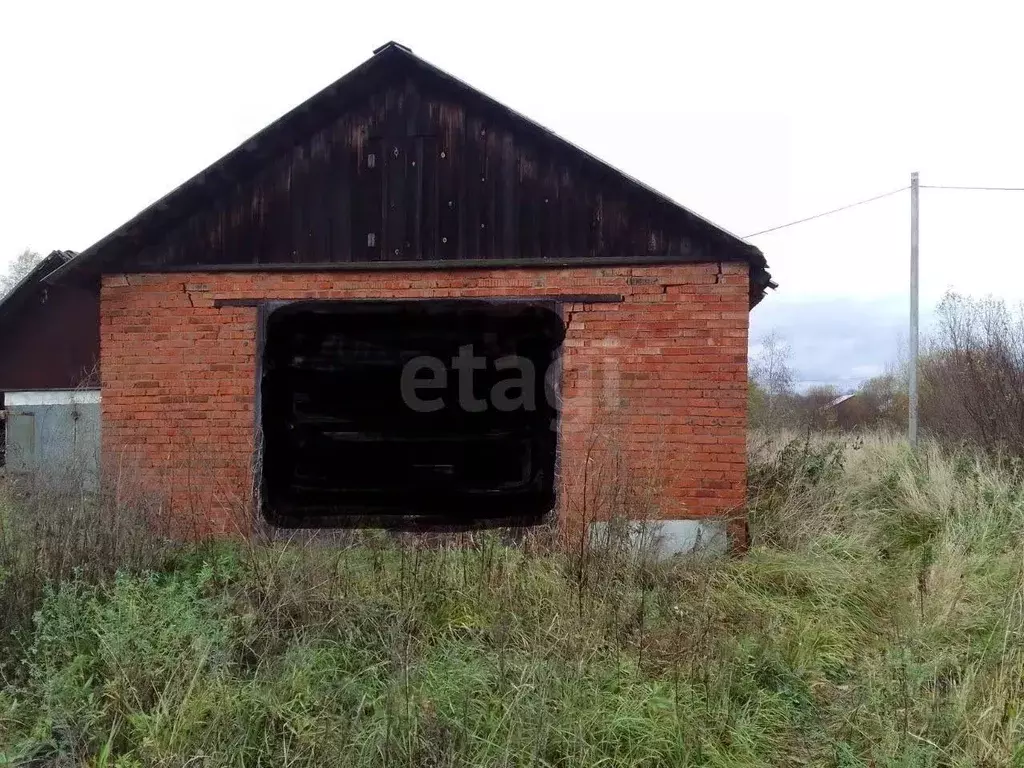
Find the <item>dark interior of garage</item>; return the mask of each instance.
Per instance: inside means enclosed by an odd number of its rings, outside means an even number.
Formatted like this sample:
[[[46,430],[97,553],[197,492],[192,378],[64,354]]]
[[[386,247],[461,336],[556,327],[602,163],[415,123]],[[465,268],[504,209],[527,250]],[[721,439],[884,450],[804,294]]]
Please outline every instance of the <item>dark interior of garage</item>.
[[[455,300],[296,302],[265,311],[262,337],[259,417],[262,425],[262,501],[265,514],[276,526],[307,527],[368,524],[416,527],[424,525],[473,526],[496,522],[529,525],[543,520],[553,507],[557,441],[557,361],[565,330],[554,305],[522,301]]]

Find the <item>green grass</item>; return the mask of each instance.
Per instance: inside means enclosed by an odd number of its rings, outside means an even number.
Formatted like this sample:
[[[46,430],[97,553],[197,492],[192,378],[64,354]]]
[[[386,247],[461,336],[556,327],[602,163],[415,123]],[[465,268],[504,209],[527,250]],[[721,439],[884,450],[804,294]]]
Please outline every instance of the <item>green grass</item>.
[[[661,561],[616,546],[580,557],[532,542],[511,547],[493,533],[442,546],[371,536],[346,547],[214,544],[180,551],[161,546],[121,568],[65,568],[44,583],[28,614],[8,606],[8,639],[0,706],[0,764],[158,766],[628,766],[1024,766],[1024,473],[1018,465],[928,447],[915,456],[894,439],[875,437],[851,445],[757,440],[751,467],[753,547],[745,558]],[[3,598],[25,602],[25,558],[15,536],[5,536]],[[7,501],[6,521],[22,512]]]

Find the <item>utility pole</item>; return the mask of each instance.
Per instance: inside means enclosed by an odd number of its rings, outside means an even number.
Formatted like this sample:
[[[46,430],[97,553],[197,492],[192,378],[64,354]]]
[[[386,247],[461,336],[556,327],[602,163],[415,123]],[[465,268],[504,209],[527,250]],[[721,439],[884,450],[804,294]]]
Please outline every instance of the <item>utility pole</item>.
[[[909,370],[909,403],[908,436],[910,445],[916,448],[918,441],[918,340],[919,318],[919,177],[917,172],[912,172],[910,188],[911,198],[911,230],[910,301],[910,328],[909,349],[910,353]]]

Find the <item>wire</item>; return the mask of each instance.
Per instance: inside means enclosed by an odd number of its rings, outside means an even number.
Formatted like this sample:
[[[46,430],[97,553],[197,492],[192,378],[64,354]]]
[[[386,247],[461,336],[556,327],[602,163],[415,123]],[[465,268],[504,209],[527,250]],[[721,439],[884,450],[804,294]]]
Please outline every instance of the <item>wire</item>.
[[[958,186],[936,185],[919,185],[923,189],[937,189],[960,190],[993,191],[1007,191],[1024,192],[1024,187],[1017,188],[1013,187],[995,187],[973,186]]]
[[[837,208],[794,221],[746,235],[745,237],[749,238],[765,234],[790,227],[840,212],[894,195],[906,190],[910,187],[905,186],[895,190]]]
[[[909,189],[908,185],[898,189],[853,203],[804,218],[753,233],[743,236],[746,238],[750,238],[780,230],[840,212],[894,195]],[[975,191],[1001,191],[1024,192],[1024,187],[998,187],[976,186],[934,185],[920,185],[920,189],[968,190]]]

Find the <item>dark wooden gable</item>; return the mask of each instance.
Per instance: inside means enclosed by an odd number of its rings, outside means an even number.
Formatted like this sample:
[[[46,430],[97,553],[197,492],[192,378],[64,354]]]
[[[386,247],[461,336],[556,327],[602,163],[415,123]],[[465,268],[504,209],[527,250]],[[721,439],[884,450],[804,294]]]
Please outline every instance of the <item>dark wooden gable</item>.
[[[768,281],[761,252],[416,57],[400,46],[389,44],[365,64],[284,117],[83,254],[79,265],[92,258],[102,271],[135,271],[249,268],[268,269],[386,265],[501,264],[590,260],[620,262],[748,260],[758,299]]]
[[[99,297],[96,291],[72,284],[47,285],[42,278],[72,257],[70,252],[53,251],[5,296],[0,297],[0,391],[67,389],[98,384],[99,336]]]

